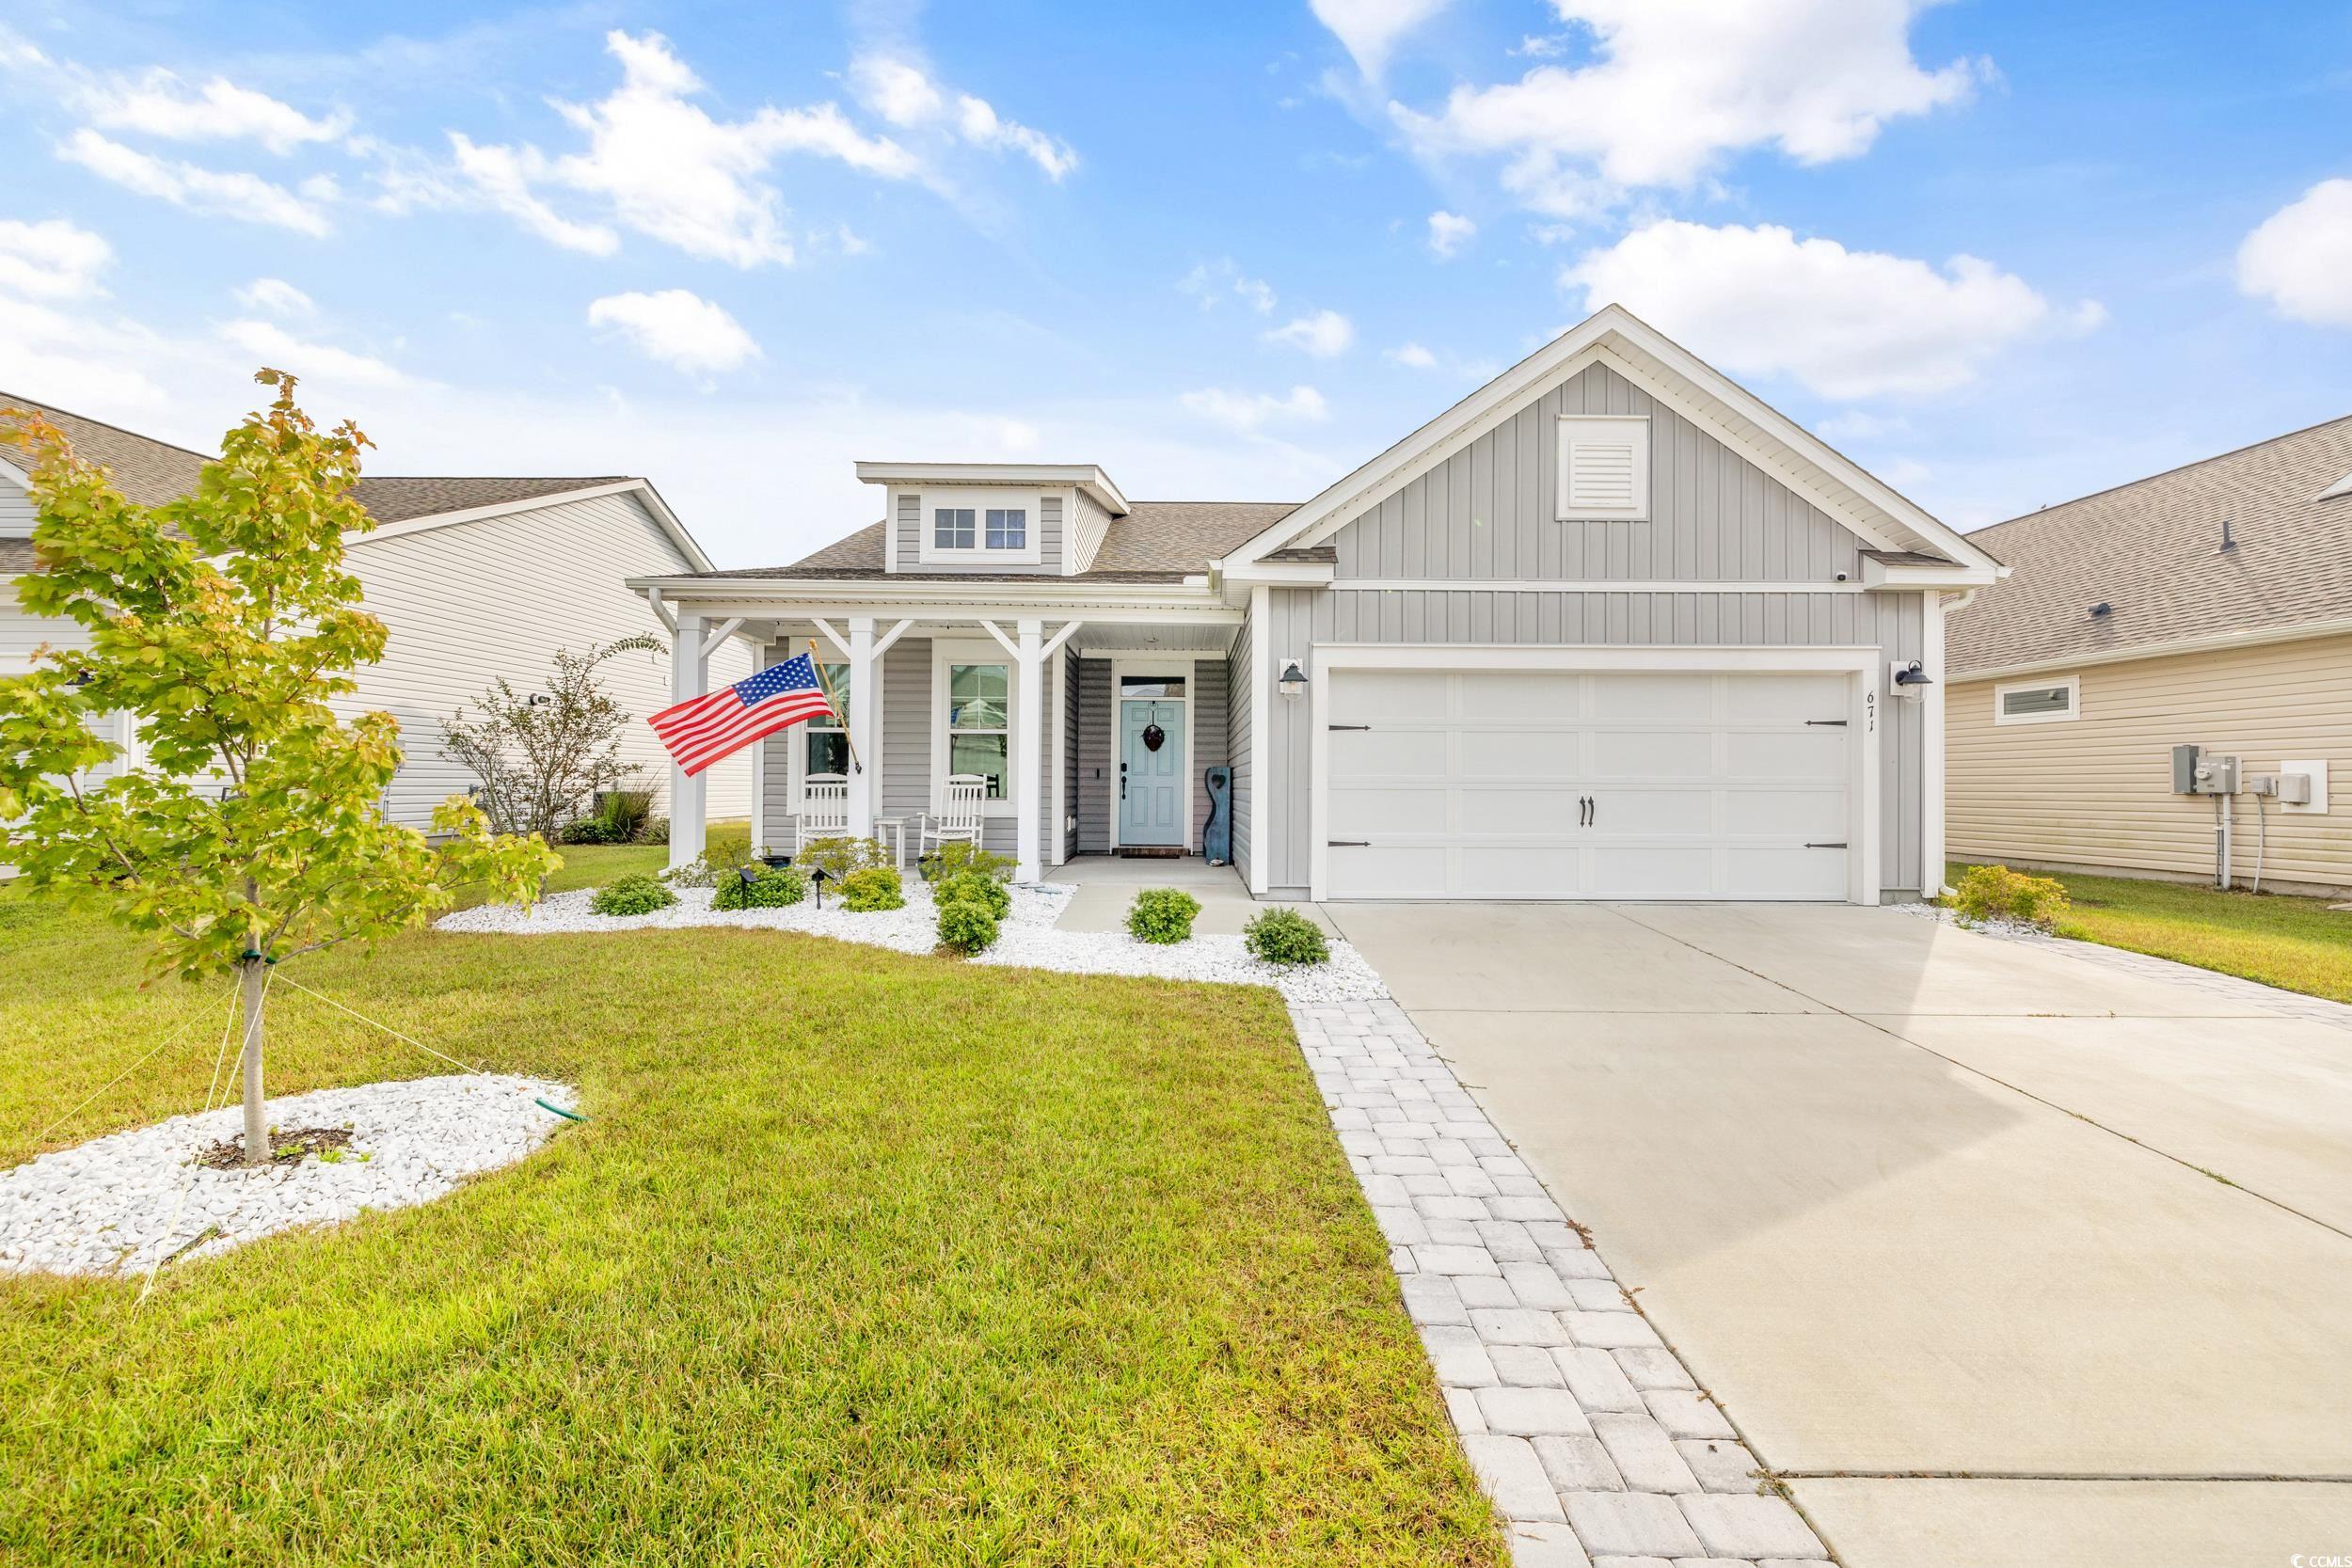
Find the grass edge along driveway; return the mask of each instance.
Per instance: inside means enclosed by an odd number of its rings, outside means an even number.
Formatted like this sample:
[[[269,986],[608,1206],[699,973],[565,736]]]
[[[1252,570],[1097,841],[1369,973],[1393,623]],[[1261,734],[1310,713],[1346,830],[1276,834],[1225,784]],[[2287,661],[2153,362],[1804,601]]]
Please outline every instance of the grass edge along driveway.
[[[2147,954],[2299,992],[2352,1005],[2352,912],[2329,910],[2331,900],[2146,879],[2036,871],[2058,879],[2067,890],[2073,905],[2058,926],[2061,936]],[[1952,862],[1947,879],[1954,884],[1973,862]]]
[[[571,1081],[592,1117],[526,1163],[429,1205],[172,1269],[142,1309],[133,1284],[0,1280],[0,1549],[10,1561],[958,1562],[1500,1563],[1501,1539],[1452,1434],[1374,1226],[1272,992],[966,967],[779,933],[708,930],[519,940],[418,935],[306,967],[305,983],[487,1067]],[[0,1165],[28,1157],[32,1134],[210,998],[171,983],[141,994],[113,934],[0,890]],[[446,1069],[300,996],[274,1000],[276,1093]],[[47,1146],[154,1119],[201,1100],[210,1039],[167,1053]]]

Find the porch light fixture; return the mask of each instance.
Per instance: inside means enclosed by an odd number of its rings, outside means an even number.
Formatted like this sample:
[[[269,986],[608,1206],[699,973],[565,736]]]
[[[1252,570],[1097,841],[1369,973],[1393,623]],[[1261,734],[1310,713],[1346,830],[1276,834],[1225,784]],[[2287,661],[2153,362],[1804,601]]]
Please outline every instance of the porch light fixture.
[[[1915,700],[1925,696],[1924,689],[1935,683],[1925,672],[1922,661],[1915,659],[1906,662],[1897,662],[1890,667],[1892,695]]]
[[[1308,676],[1300,661],[1294,657],[1285,659],[1278,678],[1278,689],[1285,698],[1297,698],[1305,692],[1308,685]]]

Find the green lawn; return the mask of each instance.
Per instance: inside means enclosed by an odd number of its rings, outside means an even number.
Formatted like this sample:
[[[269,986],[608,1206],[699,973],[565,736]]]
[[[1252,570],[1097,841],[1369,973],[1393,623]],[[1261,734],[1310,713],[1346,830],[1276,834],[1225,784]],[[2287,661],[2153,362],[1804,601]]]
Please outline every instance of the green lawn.
[[[2352,912],[2330,911],[2328,900],[2240,892],[2151,880],[2061,874],[2073,906],[2059,927],[2060,935],[2149,954],[2340,1002],[2352,1003]],[[1947,872],[1954,883],[1968,865],[1955,862]]]
[[[572,1082],[591,1117],[528,1162],[429,1205],[172,1269],[142,1308],[125,1283],[0,1280],[0,1559],[13,1562],[1499,1563],[1502,1544],[1455,1446],[1372,1223],[1271,992],[964,967],[771,932],[715,930],[527,939],[416,935],[288,973],[462,1057]],[[173,984],[135,990],[134,949],[106,929],[0,889],[0,1164],[199,1102],[217,1042],[218,997]],[[447,1070],[420,1053],[279,988],[269,1068],[274,1092]],[[199,1025],[143,1072],[38,1145],[40,1129],[188,1018]],[[625,849],[572,851],[568,886],[660,856]]]

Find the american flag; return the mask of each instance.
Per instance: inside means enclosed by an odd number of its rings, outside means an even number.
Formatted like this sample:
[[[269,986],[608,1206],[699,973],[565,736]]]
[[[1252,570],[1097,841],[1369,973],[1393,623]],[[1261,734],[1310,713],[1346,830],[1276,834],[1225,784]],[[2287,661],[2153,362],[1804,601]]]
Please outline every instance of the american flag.
[[[651,716],[648,721],[672,756],[688,775],[693,775],[754,741],[811,718],[834,712],[809,654],[803,654],[714,692],[682,702]]]

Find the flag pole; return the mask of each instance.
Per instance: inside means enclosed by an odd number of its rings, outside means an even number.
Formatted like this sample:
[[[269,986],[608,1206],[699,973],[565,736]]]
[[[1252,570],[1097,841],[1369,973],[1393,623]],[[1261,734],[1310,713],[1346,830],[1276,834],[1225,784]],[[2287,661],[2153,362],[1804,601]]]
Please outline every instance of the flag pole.
[[[831,687],[824,671],[814,638],[809,638],[808,644],[810,660],[821,689],[841,724],[853,772],[863,773],[863,765],[857,753],[848,714],[841,706]]]

